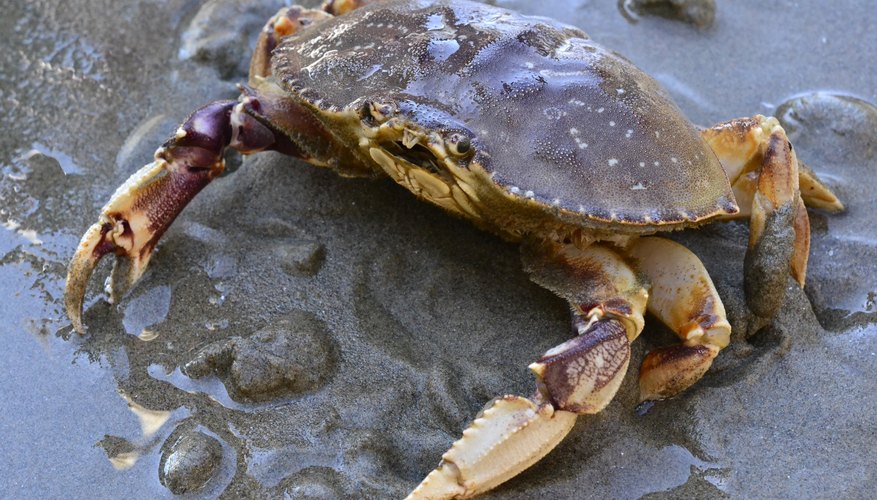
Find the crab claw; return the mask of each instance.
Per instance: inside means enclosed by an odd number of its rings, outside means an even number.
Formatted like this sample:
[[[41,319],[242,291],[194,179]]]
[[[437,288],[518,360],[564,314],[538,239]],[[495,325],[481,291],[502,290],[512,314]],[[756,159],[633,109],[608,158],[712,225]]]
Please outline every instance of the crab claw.
[[[102,210],[98,222],[90,227],[83,237],[74,256],[69,264],[65,294],[65,305],[75,330],[83,334],[82,311],[85,290],[89,279],[100,258],[113,252],[118,258],[108,287],[111,301],[119,288],[128,288],[143,274],[158,240],[190,200],[224,170],[223,152],[229,145],[245,153],[262,150],[274,142],[274,134],[243,111],[245,105],[252,105],[253,100],[246,98],[241,101],[220,101],[209,104],[195,111],[180,127],[172,138],[156,151],[155,160],[135,173],[118,189]],[[119,264],[125,261],[129,264],[126,273]]]
[[[571,430],[577,417],[575,413],[557,410],[549,403],[537,404],[526,398],[518,396],[505,396],[495,400],[463,433],[462,437],[444,454],[438,467],[429,474],[407,498],[411,500],[420,499],[435,499],[467,498],[487,491],[525,470],[551,451]]]
[[[174,150],[177,156],[170,161],[162,157],[168,151],[160,148],[155,161],[143,167],[129,178],[115,193],[102,210],[98,221],[86,231],[68,267],[65,301],[67,312],[77,333],[85,333],[81,319],[85,289],[95,267],[104,255],[112,253],[118,257],[113,269],[108,288],[112,302],[119,290],[124,291],[136,282],[143,274],[159,239],[180,212],[196,194],[225,168],[220,157],[206,169],[193,168],[194,162],[180,161],[180,149]],[[127,272],[123,271],[123,260],[127,260]]]
[[[127,257],[130,261],[125,281],[126,287],[134,283],[143,273],[150,257],[156,241],[160,235],[151,221],[149,212],[138,206],[138,201],[147,186],[164,172],[165,163],[157,160],[145,166],[128,179],[117,191],[101,212],[99,220],[88,229],[82,238],[68,268],[65,296],[65,305],[75,330],[80,333],[85,333],[81,319],[85,290],[94,269],[102,257],[109,253],[114,253],[120,258]],[[119,274],[119,261],[116,262],[110,287],[114,287]]]

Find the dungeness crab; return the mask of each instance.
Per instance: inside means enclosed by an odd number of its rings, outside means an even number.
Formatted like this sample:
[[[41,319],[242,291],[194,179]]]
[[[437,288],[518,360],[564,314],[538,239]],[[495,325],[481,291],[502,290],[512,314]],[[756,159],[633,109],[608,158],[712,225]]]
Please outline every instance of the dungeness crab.
[[[492,6],[461,0],[334,0],[319,10],[285,7],[266,24],[251,63],[249,81],[238,100],[213,102],[195,111],[155,154],[155,159],[120,187],[84,236],[69,267],[65,301],[75,329],[80,332],[84,288],[98,260],[109,252],[128,259],[127,271],[114,266],[113,283],[130,285],[142,275],[157,241],[187,203],[224,169],[223,153],[229,147],[248,154],[271,149],[350,176],[389,176],[416,195],[506,239],[521,242],[524,266],[534,281],[570,301],[573,338],[550,350],[530,366],[538,381],[532,397],[502,396],[483,411],[412,494],[412,498],[465,497],[489,490],[535,463],[563,439],[579,415],[600,412],[614,396],[628,367],[631,343],[642,330],[646,309],[680,336],[680,343],[649,352],[639,373],[642,400],[666,399],[698,381],[730,339],[730,328],[721,299],[700,260],[683,246],[652,234],[747,216],[751,227],[744,279],[749,307],[757,316],[770,317],[781,306],[788,274],[803,285],[810,245],[807,206],[833,211],[844,209],[836,197],[799,161],[777,119],[758,116],[734,120],[701,130],[690,124],[655,81],[620,56],[593,42],[579,29],[546,18],[530,17]]]

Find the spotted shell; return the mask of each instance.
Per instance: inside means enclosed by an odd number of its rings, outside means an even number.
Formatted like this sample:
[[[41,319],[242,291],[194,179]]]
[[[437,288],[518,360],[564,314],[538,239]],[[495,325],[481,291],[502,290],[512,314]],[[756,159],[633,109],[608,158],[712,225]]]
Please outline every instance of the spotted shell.
[[[409,0],[375,4],[333,19],[283,40],[273,57],[273,72],[289,92],[323,114],[350,111],[366,102],[385,102],[412,123],[443,134],[454,133],[469,137],[474,151],[472,160],[507,195],[531,200],[553,214],[574,215],[590,222],[647,226],[689,224],[737,210],[729,183],[717,159],[696,130],[655,81],[624,58],[591,41],[581,30],[544,17],[532,17],[484,4],[458,0],[442,1]]]

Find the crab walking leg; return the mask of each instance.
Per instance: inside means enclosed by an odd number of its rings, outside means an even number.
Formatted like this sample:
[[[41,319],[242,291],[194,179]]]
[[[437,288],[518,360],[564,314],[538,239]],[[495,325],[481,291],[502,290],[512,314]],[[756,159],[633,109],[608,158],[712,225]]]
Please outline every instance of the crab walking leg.
[[[596,244],[583,249],[573,244],[544,242],[536,246],[525,243],[522,248],[524,265],[533,281],[570,302],[573,330],[576,337],[548,351],[538,362],[531,365],[530,369],[536,374],[539,393],[558,408],[582,414],[598,413],[610,402],[620,385],[630,357],[630,344],[642,331],[644,324],[643,316],[649,296],[647,286],[624,258],[607,246]]]
[[[802,199],[806,207],[821,209],[831,213],[839,213],[845,210],[843,203],[837,197],[818,177],[814,171],[802,161],[798,160],[799,184]]]
[[[782,304],[785,293],[786,274],[790,272],[799,284],[803,286],[809,252],[809,222],[804,204],[834,212],[843,211],[843,206],[837,198],[815,175],[809,168],[801,167],[795,152],[776,118],[757,115],[751,118],[732,120],[704,130],[702,135],[718,157],[728,175],[741,211],[736,217],[750,216],[750,238],[745,263],[745,284],[747,301],[751,310],[762,317],[771,317]]]
[[[329,6],[323,9],[310,9],[295,5],[282,8],[266,22],[257,41],[256,47],[250,62],[249,75],[249,84],[254,86],[258,85],[257,80],[266,78],[271,75],[271,59],[273,50],[278,46],[282,38],[295,34],[301,28],[332,17]]]
[[[80,333],[84,332],[81,316],[86,285],[98,261],[106,254],[113,253],[120,259],[127,258],[129,262],[127,275],[122,278],[117,263],[112,276],[113,280],[124,279],[124,283],[110,282],[110,294],[121,285],[126,289],[142,275],[161,236],[191,199],[224,170],[223,152],[228,145],[247,154],[265,149],[275,143],[274,133],[250,115],[245,108],[254,108],[258,102],[248,96],[239,101],[220,101],[209,104],[196,111],[180,126],[175,135],[156,151],[155,160],[135,173],[118,189],[101,211],[98,222],[91,226],[84,235],[69,265],[65,295],[65,305],[75,330]]]
[[[757,115],[750,118],[741,118],[718,124],[702,131],[702,135],[719,159],[732,185],[740,211],[732,217],[751,217],[751,207],[758,183],[759,173],[762,166],[764,150],[768,143],[771,132],[776,128],[783,129],[776,119]],[[834,193],[822,182],[810,167],[798,159],[797,164],[799,189],[804,202],[807,207],[825,210],[831,213],[838,213],[844,211],[844,206]]]
[[[351,11],[366,5],[384,2],[389,0],[326,0],[322,5],[323,10],[337,16],[345,14]]]
[[[727,346],[730,340],[731,327],[727,320],[722,302],[705,268],[696,255],[682,245],[657,236],[637,239],[628,250],[628,254],[638,261],[637,269],[647,277],[651,284],[651,296],[647,309],[678,335],[683,343],[657,349],[648,354],[642,364],[640,372],[641,401],[659,400],[674,396],[691,386],[704,375],[721,349]]]
[[[577,415],[598,413],[609,403],[618,389],[627,370],[630,358],[630,343],[642,330],[647,291],[637,276],[618,254],[601,245],[580,249],[572,245],[542,243],[524,246],[524,263],[534,281],[571,301],[574,338],[550,350],[529,367],[537,377],[537,391],[532,400],[519,396],[500,397],[482,412],[444,455],[439,466],[427,476],[408,498],[413,499],[465,498],[487,491],[525,470],[551,451],[571,431]]]

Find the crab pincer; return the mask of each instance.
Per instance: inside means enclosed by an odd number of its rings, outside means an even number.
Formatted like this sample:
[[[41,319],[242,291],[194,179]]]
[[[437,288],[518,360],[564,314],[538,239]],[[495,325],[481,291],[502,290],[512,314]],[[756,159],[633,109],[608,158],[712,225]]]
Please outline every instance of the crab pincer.
[[[159,239],[181,211],[203,188],[225,170],[223,155],[226,147],[230,145],[243,152],[261,151],[274,143],[274,133],[245,112],[245,107],[253,107],[254,100],[245,98],[241,101],[220,101],[209,104],[196,111],[180,126],[175,135],[156,151],[154,161],[141,168],[119,187],[100,213],[99,220],[86,231],[69,265],[65,295],[65,305],[75,330],[84,334],[84,327],[81,319],[85,290],[94,269],[103,256],[114,253],[117,257],[108,287],[111,301],[118,292],[127,289],[143,275]]]

